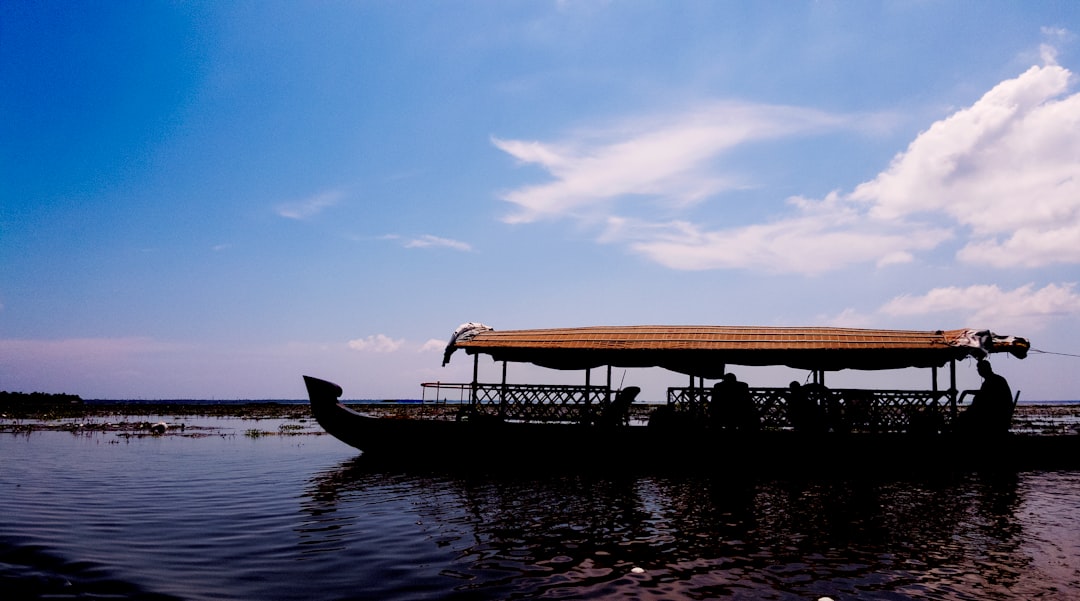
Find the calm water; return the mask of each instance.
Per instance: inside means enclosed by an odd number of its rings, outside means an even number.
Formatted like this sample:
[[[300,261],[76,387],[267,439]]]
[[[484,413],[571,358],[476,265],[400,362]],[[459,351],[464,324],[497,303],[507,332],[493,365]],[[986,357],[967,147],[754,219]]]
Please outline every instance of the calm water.
[[[957,475],[899,481],[882,478],[733,481],[704,476],[549,474],[536,477],[391,470],[368,465],[352,450],[328,436],[245,435],[251,428],[274,432],[278,423],[210,420],[211,431],[193,428],[159,437],[125,438],[112,433],[39,432],[26,435],[0,434],[0,597],[7,599],[65,598],[178,599],[784,599],[1080,599],[1080,472]],[[462,458],[462,464],[481,465],[482,458]]]

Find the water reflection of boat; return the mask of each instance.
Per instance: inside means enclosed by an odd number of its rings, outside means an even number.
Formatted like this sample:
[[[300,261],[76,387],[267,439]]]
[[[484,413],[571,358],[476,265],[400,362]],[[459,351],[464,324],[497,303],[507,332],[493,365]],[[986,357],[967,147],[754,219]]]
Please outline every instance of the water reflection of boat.
[[[367,522],[404,512],[398,521],[424,529],[423,544],[383,552],[444,557],[441,574],[454,581],[463,598],[641,598],[643,589],[664,598],[768,597],[780,590],[794,598],[893,596],[897,598],[986,596],[1035,582],[1024,547],[1036,533],[1023,531],[1032,516],[1022,510],[1033,476],[992,472],[925,478],[731,478],[712,475],[604,475],[564,473],[541,475],[462,474],[457,470],[400,469],[362,455],[315,476],[308,487],[312,523],[347,524],[340,530],[317,529],[328,548],[344,538],[365,549],[376,531]]]
[[[1027,340],[974,330],[914,331],[819,328],[645,326],[496,331],[480,324],[466,324],[457,330],[447,346],[444,365],[459,348],[474,356],[473,382],[423,384],[437,399],[409,418],[381,418],[360,414],[338,402],[342,389],[327,381],[305,376],[314,416],[327,432],[370,455],[409,461],[476,461],[490,467],[532,461],[547,465],[586,464],[603,467],[634,465],[715,465],[727,469],[879,468],[993,465],[1016,467],[1070,467],[1080,462],[1080,436],[1045,436],[1011,433],[957,433],[956,425],[964,394],[956,389],[956,361],[1003,352],[1023,358],[1029,347]],[[811,372],[803,392],[820,421],[815,429],[800,429],[793,406],[794,392],[787,388],[743,388],[751,403],[752,429],[716,418],[732,408],[722,385],[708,387],[704,381],[721,379],[730,365],[753,366],[779,365]],[[689,386],[668,388],[666,403],[641,420],[628,417],[637,388],[613,386],[611,372],[613,368],[660,367],[689,376]],[[899,390],[825,388],[826,373],[844,369],[886,370],[924,367],[930,371],[930,388]],[[584,375],[583,385],[515,384],[506,381],[506,364],[529,363],[556,370],[580,370]],[[486,354],[502,364],[502,381],[488,384],[478,379],[478,356]],[[439,401],[450,390],[463,397],[459,405]],[[939,386],[939,370],[948,367],[949,387]],[[592,374],[606,368],[606,379],[597,383]]]

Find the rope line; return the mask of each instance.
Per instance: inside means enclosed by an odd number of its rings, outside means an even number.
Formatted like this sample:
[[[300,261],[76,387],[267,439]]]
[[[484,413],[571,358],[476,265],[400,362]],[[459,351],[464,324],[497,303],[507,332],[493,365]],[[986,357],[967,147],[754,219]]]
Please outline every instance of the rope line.
[[[1042,354],[1046,354],[1064,356],[1080,358],[1080,354],[1063,353],[1059,352],[1045,351],[1037,349],[1030,349],[1029,352]]]

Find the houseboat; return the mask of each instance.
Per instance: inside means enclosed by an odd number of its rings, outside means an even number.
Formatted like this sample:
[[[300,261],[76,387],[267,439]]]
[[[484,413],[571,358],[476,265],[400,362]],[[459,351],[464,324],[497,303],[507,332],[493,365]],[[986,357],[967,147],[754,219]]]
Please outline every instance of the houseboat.
[[[444,366],[459,350],[472,357],[472,382],[422,384],[425,402],[408,416],[368,416],[341,403],[342,388],[326,380],[304,376],[314,417],[329,434],[375,458],[488,467],[537,464],[607,469],[652,466],[730,470],[775,470],[836,469],[869,472],[888,468],[1080,468],[1080,435],[1054,436],[1008,432],[1008,418],[1019,395],[1009,398],[1004,426],[964,426],[977,392],[956,389],[958,361],[984,361],[1003,352],[1022,359],[1031,347],[1026,339],[973,329],[914,331],[813,327],[667,326],[602,326],[553,329],[496,330],[475,322],[457,328],[445,349]],[[825,376],[840,370],[894,370],[918,367],[929,372],[922,389],[866,389],[828,388]],[[614,383],[611,370],[657,367],[686,375],[686,386],[667,388],[665,402],[647,405],[635,402],[639,389]],[[784,387],[749,387],[730,376],[732,366],[784,366],[806,372],[806,380]],[[525,384],[506,381],[508,363],[529,363],[549,369],[581,372],[580,384]],[[502,364],[501,381],[480,381],[478,368],[481,355]]]

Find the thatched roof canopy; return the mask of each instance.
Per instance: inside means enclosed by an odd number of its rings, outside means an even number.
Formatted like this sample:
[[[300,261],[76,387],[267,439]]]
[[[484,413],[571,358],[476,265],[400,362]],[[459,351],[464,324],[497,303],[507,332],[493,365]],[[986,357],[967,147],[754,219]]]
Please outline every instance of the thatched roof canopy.
[[[911,331],[813,327],[665,326],[604,326],[571,328],[497,331],[480,324],[465,324],[456,333],[447,348],[446,360],[459,347],[470,354],[487,354],[497,361],[526,362],[554,369],[584,369],[608,365],[615,367],[662,367],[673,371],[710,378],[718,377],[726,365],[760,366],[780,365],[809,370],[832,370],[851,369],[872,370],[943,366],[951,360],[969,356],[982,357],[989,353],[1006,351],[1020,357],[1026,356],[1029,343],[1021,338],[997,336],[986,330]]]

